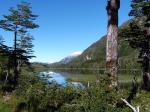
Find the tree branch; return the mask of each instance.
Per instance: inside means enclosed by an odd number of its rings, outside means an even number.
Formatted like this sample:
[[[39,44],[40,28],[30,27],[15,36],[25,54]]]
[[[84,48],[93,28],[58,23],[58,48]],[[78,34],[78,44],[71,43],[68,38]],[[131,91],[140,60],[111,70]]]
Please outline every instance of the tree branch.
[[[122,101],[129,107],[134,111],[132,112],[140,112],[139,107],[140,106],[134,107],[126,101],[126,99],[121,98]]]

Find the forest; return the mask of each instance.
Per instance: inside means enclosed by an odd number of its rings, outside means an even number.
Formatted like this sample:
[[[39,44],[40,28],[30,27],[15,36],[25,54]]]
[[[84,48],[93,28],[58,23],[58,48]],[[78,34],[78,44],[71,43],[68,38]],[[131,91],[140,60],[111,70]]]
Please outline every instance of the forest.
[[[0,112],[150,112],[150,69],[149,65],[150,57],[150,0],[131,0],[131,10],[128,12],[131,19],[121,26],[118,25],[119,17],[118,13],[121,6],[120,0],[107,0],[106,11],[108,17],[107,24],[107,34],[87,49],[79,56],[73,60],[66,63],[59,63],[47,64],[30,62],[30,59],[35,58],[33,49],[34,45],[33,43],[34,37],[30,31],[38,29],[40,26],[36,22],[39,16],[32,12],[32,4],[25,2],[21,2],[14,7],[10,7],[9,13],[3,15],[0,19],[0,30],[6,33],[11,31],[13,40],[12,42],[12,46],[7,45],[5,38],[1,34],[0,39]],[[51,70],[58,71],[65,71],[73,73],[79,72],[86,74],[96,73],[98,77],[94,78],[85,74],[79,78],[83,85],[83,87],[74,87],[71,85],[67,85],[63,86],[54,82],[47,83],[46,79],[39,77],[39,72]],[[67,79],[73,81],[80,81],[77,79]],[[90,54],[92,58],[86,57]]]

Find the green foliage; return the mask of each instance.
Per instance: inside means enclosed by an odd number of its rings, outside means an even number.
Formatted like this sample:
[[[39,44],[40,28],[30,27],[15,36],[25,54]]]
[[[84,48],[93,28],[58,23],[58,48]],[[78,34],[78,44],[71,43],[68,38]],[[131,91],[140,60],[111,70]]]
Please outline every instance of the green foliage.
[[[33,15],[31,9],[30,4],[25,2],[21,2],[23,3],[17,5],[17,8],[11,8],[9,9],[10,13],[10,15],[4,15],[4,18],[6,19],[1,20],[0,23],[0,28],[1,28],[7,31],[11,31],[15,32],[16,31],[21,33],[25,33],[27,28],[32,29],[36,28],[39,26],[32,22],[36,19],[37,15]]]
[[[150,77],[146,75],[149,71],[149,67],[150,45],[150,11],[150,1],[148,0],[132,0],[131,6],[132,8],[129,14],[131,16],[132,16],[136,18],[130,22],[129,26],[124,29],[121,29],[120,33],[118,34],[122,37],[127,41],[132,48],[137,49],[138,49],[139,53],[138,54],[138,59],[140,60],[137,60],[141,65],[142,74],[143,78],[143,88],[147,90],[150,90],[149,85],[150,81],[148,77]],[[140,19],[136,19],[140,17],[141,18],[142,18],[142,21],[139,21]]]
[[[0,107],[3,107],[7,109],[18,110],[27,112],[130,112],[131,110],[125,106],[121,107],[116,103],[121,102],[120,98],[127,98],[129,91],[130,85],[129,85],[125,88],[120,88],[119,90],[115,90],[111,91],[108,87],[109,83],[110,83],[108,77],[104,76],[100,76],[97,80],[96,82],[90,81],[90,85],[88,88],[78,89],[80,88],[75,89],[71,87],[62,87],[55,84],[53,84],[47,85],[43,82],[35,75],[38,72],[28,72],[31,70],[25,66],[19,78],[19,84],[17,88],[12,94],[10,101],[7,101],[10,103],[4,102],[2,105],[0,102]],[[140,105],[140,109],[142,110],[148,108],[149,104],[149,94],[146,92],[142,92],[138,94],[138,95],[132,103],[134,105]],[[34,67],[39,67],[38,69],[36,68],[36,70],[41,70],[43,66],[37,65],[34,64]],[[126,77],[121,77],[126,79],[124,80],[129,80],[127,75]],[[142,111],[145,112],[149,112],[147,111]],[[11,112],[11,110],[10,111],[7,112]],[[144,102],[143,100],[144,97]],[[144,105],[146,106],[141,106]]]
[[[32,112],[51,112],[58,111],[62,105],[63,106],[66,103],[68,103],[72,101],[73,98],[78,97],[78,96],[73,89],[69,87],[65,88],[62,88],[56,85],[52,85],[50,86],[44,85],[40,83],[36,83],[36,84],[29,88],[28,88],[26,96],[27,105],[27,109]]]
[[[121,36],[125,37],[129,43],[131,47],[136,48],[141,48],[141,55],[143,51],[144,52],[148,52],[149,55],[149,51],[146,51],[147,49],[149,50],[149,39],[148,30],[147,30],[150,26],[149,22],[150,16],[150,1],[148,0],[132,0],[132,4],[131,5],[132,9],[129,14],[131,16],[138,17],[145,16],[141,18],[143,18],[143,21],[142,22],[138,22],[136,19],[131,22],[129,27],[123,30],[122,29],[122,34]],[[144,45],[148,43],[148,46]],[[148,48],[145,48],[146,47]]]
[[[28,29],[34,29],[39,27],[35,22],[34,24],[35,19],[39,16],[33,14],[31,8],[30,4],[25,2],[21,2],[23,3],[18,4],[16,8],[11,8],[9,9],[9,13],[8,15],[4,15],[2,20],[0,20],[0,28],[4,29],[4,30],[13,32],[14,34],[14,45],[13,49],[7,49],[8,51],[8,52],[4,54],[7,54],[7,58],[6,56],[7,62],[7,67],[4,69],[8,69],[7,74],[10,75],[10,68],[13,69],[13,77],[12,82],[14,85],[14,89],[17,84],[18,80],[18,77],[21,71],[21,68],[23,64],[29,64],[29,59],[30,59],[35,56],[32,56],[33,51],[32,50],[33,45],[32,44],[33,37],[30,35],[25,33],[29,32],[28,31]],[[6,52],[6,49],[5,50],[3,45],[1,49]],[[20,38],[20,39],[18,38],[19,36]],[[7,48],[7,46],[5,46],[6,48]],[[3,59],[5,59],[4,56]]]
[[[133,48],[141,48],[144,44],[146,40],[145,41],[145,37],[144,32],[142,27],[138,26],[137,21],[134,21],[130,23],[130,26],[125,29],[122,29],[119,33],[119,35],[127,41],[128,41],[130,46]]]
[[[132,0],[132,1],[131,5],[132,9],[129,14],[131,16],[137,17],[142,16],[149,15],[150,11],[150,0]]]
[[[108,85],[110,83],[107,77],[100,77],[99,81],[97,82],[90,83],[90,87],[76,92],[79,92],[81,96],[77,99],[74,99],[71,103],[64,106],[63,106],[61,111],[64,112],[128,112],[126,108],[117,108],[116,106],[118,99],[124,94],[120,94],[120,92],[115,90],[113,91],[109,90]]]
[[[21,37],[19,41],[18,46],[19,48],[26,51],[26,54],[23,55],[30,57],[28,56],[33,57],[31,55],[33,54],[33,50],[32,50],[34,45],[32,43],[33,39],[34,40],[33,36],[32,36],[29,34],[25,35],[21,35]]]
[[[79,89],[75,89],[71,87],[61,87],[55,84],[47,85],[36,77],[33,73],[29,72],[25,71],[27,72],[22,72],[27,75],[20,75],[19,80],[19,85],[17,89],[15,91],[15,96],[16,94],[18,100],[11,101],[9,102],[14,102],[18,105],[13,105],[13,108],[15,108],[15,110],[23,110],[29,112],[80,112],[128,112],[128,108],[117,108],[116,105],[122,96],[123,98],[127,96],[126,92],[122,90],[123,91],[117,91],[115,90],[111,92],[108,87],[109,81],[107,77],[105,77],[101,76],[98,80],[97,82],[90,82],[90,87],[88,88]],[[14,95],[13,96],[15,99]]]
[[[32,47],[33,47],[32,43],[33,37],[28,34],[26,35],[27,30],[30,29],[38,28],[39,27],[38,25],[34,23],[34,21],[37,17],[37,15],[32,14],[31,8],[29,3],[23,2],[20,4],[18,4],[16,8],[10,8],[10,14],[6,16],[7,15],[4,15],[4,19],[2,20],[0,20],[0,28],[1,28],[7,31],[11,31],[15,33],[14,47],[16,47],[13,49],[17,51],[16,56],[19,53],[23,54],[24,53],[29,52],[27,53],[31,52]],[[17,36],[20,36],[21,37],[20,42],[21,43],[17,44],[16,40],[17,41],[18,41]],[[18,49],[16,48],[17,46],[18,45]]]

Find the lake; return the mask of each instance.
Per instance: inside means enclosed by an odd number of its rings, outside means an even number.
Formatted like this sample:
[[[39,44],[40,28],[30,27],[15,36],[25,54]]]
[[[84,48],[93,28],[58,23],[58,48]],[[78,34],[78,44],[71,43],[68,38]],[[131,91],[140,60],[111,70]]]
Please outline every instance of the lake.
[[[44,71],[46,72],[40,72],[39,75],[40,77],[49,83],[57,83],[58,85],[65,86],[70,85],[76,87],[81,87],[83,88],[86,84],[88,81],[92,81],[97,79],[97,76],[93,74],[86,74],[76,73],[60,72],[48,71]]]

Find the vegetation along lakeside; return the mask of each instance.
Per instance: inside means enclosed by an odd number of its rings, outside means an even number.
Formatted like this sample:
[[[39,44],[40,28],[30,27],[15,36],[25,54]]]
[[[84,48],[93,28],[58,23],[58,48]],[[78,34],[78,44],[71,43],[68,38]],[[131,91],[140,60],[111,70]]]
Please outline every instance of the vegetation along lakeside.
[[[2,0],[0,15],[0,97],[0,112],[150,112],[150,75],[149,71],[150,51],[150,0],[81,0],[72,0],[48,1],[44,2],[41,0],[37,1],[31,0],[28,2],[16,1]],[[73,51],[78,48],[80,51],[73,52],[66,56],[66,54]],[[102,36],[99,38],[94,38],[97,36]]]

